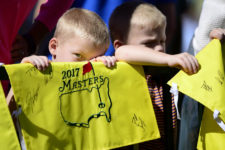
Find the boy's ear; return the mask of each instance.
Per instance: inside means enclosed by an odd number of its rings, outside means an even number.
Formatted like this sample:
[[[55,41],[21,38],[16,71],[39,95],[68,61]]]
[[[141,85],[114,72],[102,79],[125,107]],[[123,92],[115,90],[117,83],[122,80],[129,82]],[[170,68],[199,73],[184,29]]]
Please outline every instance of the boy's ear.
[[[56,52],[58,45],[58,41],[54,36],[49,42],[49,50],[53,58],[55,58],[56,54]]]
[[[115,40],[113,43],[114,48],[116,49],[123,45],[123,44],[124,43],[119,40]]]

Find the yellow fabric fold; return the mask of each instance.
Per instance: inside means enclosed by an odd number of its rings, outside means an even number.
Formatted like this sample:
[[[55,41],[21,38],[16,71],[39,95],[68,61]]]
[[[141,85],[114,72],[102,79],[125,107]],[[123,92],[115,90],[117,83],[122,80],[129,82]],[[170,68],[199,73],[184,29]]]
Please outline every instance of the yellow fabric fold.
[[[20,146],[17,136],[16,131],[14,127],[12,119],[7,105],[4,93],[0,82],[0,119],[1,117],[0,124],[0,149],[5,150],[19,150],[21,149]]]

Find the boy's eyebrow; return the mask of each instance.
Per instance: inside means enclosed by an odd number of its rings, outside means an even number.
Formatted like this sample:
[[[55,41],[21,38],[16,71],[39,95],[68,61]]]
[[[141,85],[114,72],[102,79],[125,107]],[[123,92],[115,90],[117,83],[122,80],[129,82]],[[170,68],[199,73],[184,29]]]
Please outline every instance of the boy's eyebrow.
[[[156,42],[156,39],[145,39],[147,40],[143,40],[141,43],[141,44],[152,43]]]
[[[70,48],[71,52],[75,54],[76,53],[82,54],[83,52],[83,50],[72,48]]]

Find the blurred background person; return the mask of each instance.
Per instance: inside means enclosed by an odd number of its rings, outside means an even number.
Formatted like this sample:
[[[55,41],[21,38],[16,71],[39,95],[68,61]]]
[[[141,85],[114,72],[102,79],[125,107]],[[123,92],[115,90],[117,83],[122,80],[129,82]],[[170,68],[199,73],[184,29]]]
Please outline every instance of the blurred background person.
[[[41,6],[40,12],[38,16],[35,20],[30,29],[27,33],[22,36],[17,36],[19,30],[24,21],[31,11],[35,4],[36,4],[37,0],[16,0],[18,1],[10,0],[5,1],[0,1],[0,62],[6,64],[13,63],[20,60],[25,56],[27,56],[35,52],[36,47],[47,32],[51,31],[54,27],[59,17],[70,7],[74,0],[49,0]],[[7,83],[5,81],[3,87],[6,94],[7,91]]]

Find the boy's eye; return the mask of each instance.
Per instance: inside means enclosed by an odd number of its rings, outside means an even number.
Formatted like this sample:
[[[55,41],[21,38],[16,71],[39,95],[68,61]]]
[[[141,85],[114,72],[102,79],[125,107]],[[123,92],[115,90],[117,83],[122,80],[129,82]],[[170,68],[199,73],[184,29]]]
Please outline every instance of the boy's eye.
[[[79,58],[81,58],[81,55],[76,53],[74,55]]]
[[[154,45],[154,43],[152,42],[147,43],[143,44],[147,47],[153,47]]]

